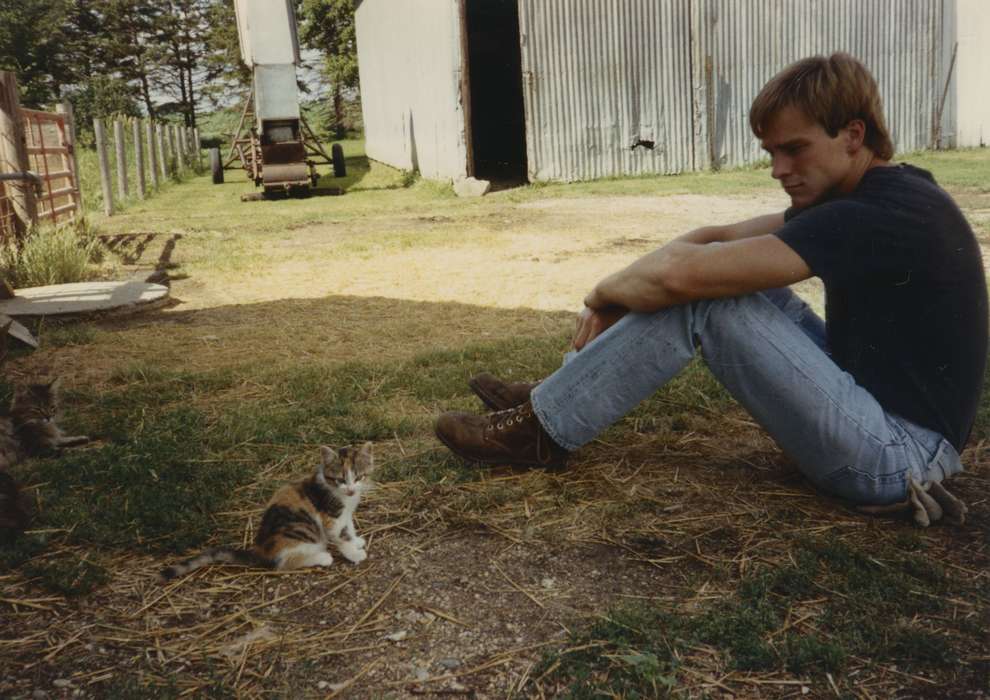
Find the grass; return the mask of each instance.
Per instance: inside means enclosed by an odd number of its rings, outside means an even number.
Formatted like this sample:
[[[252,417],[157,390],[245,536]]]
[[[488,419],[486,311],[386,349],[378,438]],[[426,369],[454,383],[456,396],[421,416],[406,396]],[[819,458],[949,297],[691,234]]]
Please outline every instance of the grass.
[[[898,523],[862,518],[810,492],[698,361],[585,450],[566,473],[492,474],[467,466],[435,443],[431,424],[439,409],[478,409],[465,380],[481,369],[524,381],[547,375],[558,365],[571,322],[561,314],[420,302],[345,295],[245,304],[232,292],[232,299],[195,312],[183,309],[129,320],[35,326],[45,350],[8,359],[18,377],[39,370],[68,374],[65,427],[98,438],[86,448],[23,462],[14,472],[41,505],[34,532],[0,554],[0,578],[25,600],[72,597],[79,610],[107,610],[92,634],[113,637],[135,676],[96,686],[102,697],[176,697],[181,691],[218,694],[296,659],[276,685],[301,669],[298,647],[285,640],[235,659],[161,649],[169,663],[144,657],[152,618],[180,638],[190,626],[195,647],[214,642],[197,636],[209,619],[207,588],[174,589],[163,600],[144,576],[164,561],[210,544],[235,544],[248,537],[263,503],[279,484],[310,472],[319,446],[375,440],[382,488],[368,499],[367,521],[383,528],[377,537],[483,532],[526,544],[525,555],[609,546],[622,553],[624,568],[655,571],[664,599],[607,606],[593,623],[578,615],[571,636],[531,670],[525,694],[566,697],[649,697],[716,692],[698,673],[742,692],[784,693],[756,681],[784,679],[822,689],[853,695],[864,677],[883,695],[896,690],[925,694],[934,678],[950,693],[979,687],[987,594],[979,586],[987,532],[979,460],[967,488],[974,526],[918,532]],[[233,177],[222,187],[196,176],[99,223],[111,231],[183,232],[180,267],[195,283],[219,278],[249,284],[268,269],[304,256],[349,261],[363,273],[395,250],[456,251],[466,238],[491,249],[512,244],[512,235],[551,235],[512,211],[516,205],[551,198],[694,193],[744,197],[772,186],[761,170],[528,187],[478,200],[457,199],[448,188],[366,160],[361,142],[347,141],[346,196],[243,204],[235,196],[254,187]],[[959,191],[979,196],[990,177],[990,160],[983,151],[910,156]],[[225,572],[195,582],[222,591],[218,604],[251,610],[297,580]],[[985,391],[973,442],[990,437],[990,395]],[[244,581],[245,597],[224,601],[231,579]],[[18,660],[45,658],[48,648],[28,647]],[[9,397],[14,374],[0,378],[0,401]],[[372,617],[376,640],[389,623]],[[45,668],[69,669],[60,655]],[[496,274],[483,266],[476,274],[494,280]],[[239,617],[230,635],[246,632]],[[492,233],[502,220],[509,236]]]
[[[87,221],[83,219],[57,225],[43,225],[32,228],[18,246],[12,239],[0,244],[0,276],[8,281],[14,287],[31,287],[84,281],[96,278],[104,274],[105,251]]]
[[[867,659],[869,664],[891,664],[911,674],[937,673],[957,664],[969,644],[965,636],[953,631],[929,628],[924,621],[943,612],[946,597],[973,595],[970,585],[954,585],[944,572],[921,555],[890,549],[881,553],[823,538],[801,538],[791,543],[790,562],[764,567],[740,580],[734,589],[703,610],[686,614],[683,604],[656,606],[637,604],[613,608],[589,629],[572,635],[562,650],[548,653],[533,675],[538,679],[530,689],[561,698],[668,696],[686,680],[683,670],[693,656],[714,656],[713,662],[726,672],[788,672],[806,680],[832,673],[842,687],[846,682],[841,674],[854,660]],[[809,618],[816,621],[810,624],[792,624]],[[822,592],[833,593],[823,604]]]

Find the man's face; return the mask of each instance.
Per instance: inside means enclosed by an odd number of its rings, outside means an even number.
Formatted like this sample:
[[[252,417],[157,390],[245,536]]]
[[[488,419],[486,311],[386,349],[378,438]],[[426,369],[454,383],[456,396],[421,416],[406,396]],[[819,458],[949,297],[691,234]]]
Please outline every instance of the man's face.
[[[847,129],[841,129],[834,138],[829,136],[822,126],[813,121],[800,110],[792,106],[787,106],[775,115],[764,128],[761,140],[762,146],[772,158],[772,177],[779,180],[786,193],[790,196],[793,207],[801,209],[825,200],[845,191],[844,184],[849,180],[854,161],[848,147],[850,139]]]

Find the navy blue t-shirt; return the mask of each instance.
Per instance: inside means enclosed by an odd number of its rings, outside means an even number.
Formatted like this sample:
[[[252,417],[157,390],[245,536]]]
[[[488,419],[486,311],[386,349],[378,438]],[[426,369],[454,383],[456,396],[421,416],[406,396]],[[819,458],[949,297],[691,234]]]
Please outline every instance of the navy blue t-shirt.
[[[981,253],[970,226],[950,196],[937,185],[930,172],[906,165],[868,169],[854,192],[804,209],[787,211],[785,225],[775,234],[800,255],[825,285],[827,341],[833,360],[876,398],[884,409],[940,433],[960,451],[968,438],[979,403],[987,354],[988,302]]]

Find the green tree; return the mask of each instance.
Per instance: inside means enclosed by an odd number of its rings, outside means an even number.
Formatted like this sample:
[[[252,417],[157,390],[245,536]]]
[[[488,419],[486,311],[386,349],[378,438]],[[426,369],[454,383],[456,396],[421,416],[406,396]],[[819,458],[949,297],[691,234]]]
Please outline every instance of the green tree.
[[[19,0],[0,4],[0,69],[14,72],[17,76],[23,104],[30,107],[37,107],[60,98],[63,86],[75,80],[75,67],[66,51],[66,46],[74,43],[69,22],[73,10],[70,0]]]
[[[158,40],[158,28],[164,21],[161,4],[152,0],[104,0],[101,4],[100,27],[93,40],[98,59],[104,68],[103,75],[112,74],[120,85],[126,86],[127,91],[143,102],[147,115],[157,117],[154,96],[155,88],[153,76],[158,64],[161,51]]]
[[[207,47],[206,66],[209,79],[201,90],[201,94],[209,100],[214,107],[229,103],[234,96],[240,97],[251,84],[251,72],[242,60],[234,5],[231,0],[213,0],[207,11],[208,21],[208,29],[205,39]]]
[[[345,112],[345,94],[356,91],[358,87],[358,67],[353,0],[303,0],[299,12],[301,23],[300,37],[306,46],[322,51],[324,55],[324,72],[331,86],[332,110],[328,120],[328,126],[337,138],[343,138],[347,127]]]

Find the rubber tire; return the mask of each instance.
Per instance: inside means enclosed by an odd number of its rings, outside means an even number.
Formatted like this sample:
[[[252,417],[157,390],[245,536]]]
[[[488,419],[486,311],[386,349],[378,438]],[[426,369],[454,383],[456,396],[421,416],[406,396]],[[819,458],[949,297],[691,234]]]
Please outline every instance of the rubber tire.
[[[338,144],[332,144],[331,152],[333,164],[334,177],[346,177],[346,166],[342,147]]]
[[[213,184],[221,184],[224,182],[224,178],[221,153],[219,148],[212,148],[209,150],[210,160],[210,164]]]

